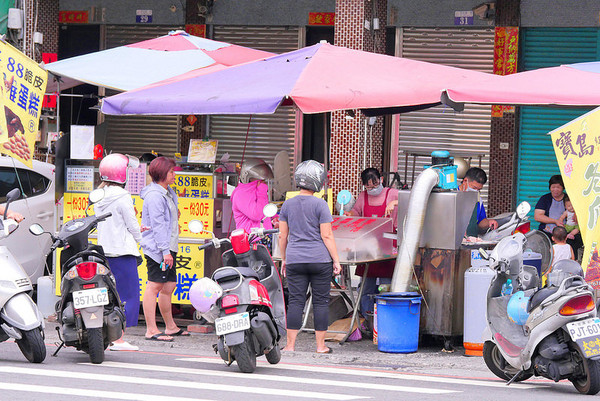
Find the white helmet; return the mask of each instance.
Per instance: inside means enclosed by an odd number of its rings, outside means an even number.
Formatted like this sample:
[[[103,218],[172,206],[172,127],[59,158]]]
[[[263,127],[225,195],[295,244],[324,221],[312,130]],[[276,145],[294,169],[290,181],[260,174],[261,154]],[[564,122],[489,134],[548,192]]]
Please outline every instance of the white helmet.
[[[240,176],[240,181],[243,183],[248,183],[255,180],[260,180],[264,181],[269,179],[273,179],[274,175],[272,170],[268,164],[262,159],[258,158],[246,158],[241,167]]]
[[[296,186],[302,188],[317,192],[321,191],[326,179],[326,173],[324,165],[314,160],[307,160],[300,163],[296,168],[294,175]]]

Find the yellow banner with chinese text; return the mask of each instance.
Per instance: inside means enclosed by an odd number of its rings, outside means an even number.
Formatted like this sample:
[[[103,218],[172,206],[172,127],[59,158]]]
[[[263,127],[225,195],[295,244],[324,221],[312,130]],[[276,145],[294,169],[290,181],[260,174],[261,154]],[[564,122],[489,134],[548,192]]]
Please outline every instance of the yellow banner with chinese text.
[[[600,224],[600,193],[600,107],[558,128],[550,133],[566,191],[573,205],[583,240],[585,250],[582,261],[582,266],[585,272],[585,279],[595,288],[600,288],[600,258],[599,254]]]
[[[35,143],[37,136],[39,122],[44,94],[46,89],[48,73],[35,62],[7,43],[0,41],[0,70],[3,76],[3,80],[0,89],[4,112],[0,112],[0,135],[1,151],[31,167]]]
[[[193,282],[204,276],[204,251],[199,250],[199,244],[186,241],[186,239],[193,238],[197,239],[210,238],[210,234],[206,233],[194,234],[188,231],[188,224],[190,220],[195,219],[202,221],[206,230],[214,231],[214,199],[179,198],[179,212],[180,239],[179,248],[175,261],[177,277],[177,284],[171,300],[175,304],[190,304],[189,297],[189,290]],[[75,219],[85,217],[85,212],[88,202],[88,194],[78,193],[65,193],[63,204],[63,223]],[[145,257],[142,264],[138,266],[138,272],[140,284],[140,297],[143,297],[147,282],[147,269]],[[60,259],[60,249],[56,253],[55,265],[56,283],[55,294],[60,295],[61,276]],[[143,206],[143,200],[138,196],[132,196],[137,219],[140,224]],[[87,211],[89,215],[94,215],[93,206]],[[91,243],[97,243],[97,238],[90,238]],[[141,246],[138,251],[143,255]]]

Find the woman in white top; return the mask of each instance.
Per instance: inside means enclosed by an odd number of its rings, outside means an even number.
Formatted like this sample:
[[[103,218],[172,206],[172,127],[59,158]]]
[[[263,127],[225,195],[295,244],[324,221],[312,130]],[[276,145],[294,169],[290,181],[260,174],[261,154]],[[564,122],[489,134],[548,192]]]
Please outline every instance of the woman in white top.
[[[141,257],[137,246],[141,239],[141,232],[136,215],[131,194],[124,188],[127,177],[127,167],[135,167],[139,163],[137,159],[120,154],[113,153],[105,157],[100,163],[99,170],[102,181],[101,187],[105,193],[103,199],[94,206],[96,215],[111,213],[111,217],[98,224],[98,244],[102,246],[112,272],[116,281],[117,292],[124,306],[127,327],[137,326],[140,304],[139,279],[137,258]],[[109,349],[117,351],[123,350],[136,351],[138,347],[130,344],[122,338],[113,342]]]

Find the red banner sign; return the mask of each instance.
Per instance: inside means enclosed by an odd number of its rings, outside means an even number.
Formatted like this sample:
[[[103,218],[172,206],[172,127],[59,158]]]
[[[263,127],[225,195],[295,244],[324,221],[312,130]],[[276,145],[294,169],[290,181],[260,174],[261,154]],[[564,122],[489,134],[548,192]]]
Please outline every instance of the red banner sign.
[[[314,25],[333,26],[335,22],[335,13],[327,12],[310,12],[309,15],[308,25]]]
[[[59,11],[59,23],[88,23],[88,11]]]
[[[42,107],[45,108],[54,108],[56,107],[57,99],[57,95],[45,95],[43,101]],[[57,61],[57,53],[42,53],[42,61],[46,64]]]
[[[206,25],[202,24],[186,24],[185,27],[185,31],[189,34],[191,35],[205,38],[206,36]]]
[[[499,75],[508,75],[517,72],[518,43],[519,31],[519,27],[495,27],[494,58],[493,73]],[[514,113],[514,107],[503,105],[492,105],[492,117],[502,117],[505,112]]]

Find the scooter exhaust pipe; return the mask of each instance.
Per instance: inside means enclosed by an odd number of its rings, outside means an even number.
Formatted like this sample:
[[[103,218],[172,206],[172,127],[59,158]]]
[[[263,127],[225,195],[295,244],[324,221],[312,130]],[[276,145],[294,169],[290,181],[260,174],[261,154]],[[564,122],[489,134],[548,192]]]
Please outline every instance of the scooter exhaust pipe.
[[[272,349],[274,344],[274,340],[277,336],[275,328],[268,314],[264,312],[258,312],[257,316],[253,317],[251,321],[251,326],[253,333],[256,337],[261,347],[261,352],[263,352]]]

